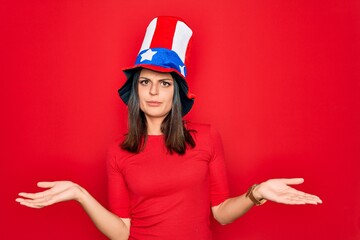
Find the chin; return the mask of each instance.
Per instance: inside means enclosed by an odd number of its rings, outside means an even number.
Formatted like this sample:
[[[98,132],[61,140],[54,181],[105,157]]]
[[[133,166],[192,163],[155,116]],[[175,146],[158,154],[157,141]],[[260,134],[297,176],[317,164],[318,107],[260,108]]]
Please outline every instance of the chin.
[[[145,115],[149,118],[165,118],[168,114],[170,112],[163,112],[147,111],[149,112],[144,112]]]

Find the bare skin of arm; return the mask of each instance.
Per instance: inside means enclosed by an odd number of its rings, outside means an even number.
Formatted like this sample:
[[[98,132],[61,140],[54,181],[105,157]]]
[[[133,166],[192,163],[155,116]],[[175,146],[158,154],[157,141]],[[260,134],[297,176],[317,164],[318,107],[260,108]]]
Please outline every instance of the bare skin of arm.
[[[120,218],[106,209],[91,196],[85,189],[78,185],[69,181],[59,181],[55,182],[39,182],[38,186],[44,188],[50,188],[42,192],[34,193],[19,193],[20,198],[17,198],[16,201],[25,206],[33,208],[42,208],[60,202],[72,200],[79,202],[99,230],[110,239],[115,240],[119,240],[128,239],[130,226],[130,218]],[[284,204],[298,205],[309,204],[317,204],[322,203],[319,197],[299,191],[289,186],[292,185],[301,184],[304,180],[301,178],[293,179],[272,179],[260,184],[254,189],[253,194],[256,199],[264,199]],[[225,225],[234,221],[243,215],[253,207],[254,203],[244,194],[237,197],[227,199],[222,203],[211,208],[215,219],[221,224]]]
[[[56,203],[73,200],[79,202],[80,204],[100,231],[110,239],[115,240],[124,240],[129,238],[130,220],[129,218],[121,218],[109,211],[105,208],[83,188],[77,184],[69,181],[57,181],[55,182],[39,182],[38,186],[42,188],[48,188],[48,190],[36,193],[19,193],[20,197],[15,200],[20,203],[20,204],[31,208],[42,208]]]
[[[288,185],[295,185],[303,183],[304,179],[300,178],[294,178],[292,179],[272,179],[262,183],[257,186],[253,191],[253,195],[257,200],[264,199],[279,203],[286,204],[295,205],[314,204],[314,205],[322,203],[321,199],[319,197],[294,189]],[[228,224],[234,221],[243,215],[253,207],[254,203],[244,194],[237,197],[227,199],[222,203],[216,206],[212,207],[213,216],[219,223],[223,225]]]

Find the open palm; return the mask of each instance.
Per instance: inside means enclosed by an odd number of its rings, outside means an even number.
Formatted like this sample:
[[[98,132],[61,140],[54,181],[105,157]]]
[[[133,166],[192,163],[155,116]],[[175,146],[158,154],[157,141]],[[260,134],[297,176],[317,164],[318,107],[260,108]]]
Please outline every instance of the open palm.
[[[288,185],[297,185],[303,183],[305,179],[299,178],[293,178],[291,179],[271,179],[261,184],[258,189],[259,194],[265,199],[275,202],[279,203],[288,204],[296,204],[294,205],[303,204],[315,204],[322,203],[321,199],[317,196],[300,191],[293,188]]]
[[[57,181],[53,182],[39,182],[37,185],[42,188],[47,188],[49,189],[41,192],[33,193],[19,193],[20,198],[17,198],[16,201],[25,206],[33,208],[40,208],[51,205],[55,203],[71,200],[76,200],[80,189],[78,185],[70,181]]]

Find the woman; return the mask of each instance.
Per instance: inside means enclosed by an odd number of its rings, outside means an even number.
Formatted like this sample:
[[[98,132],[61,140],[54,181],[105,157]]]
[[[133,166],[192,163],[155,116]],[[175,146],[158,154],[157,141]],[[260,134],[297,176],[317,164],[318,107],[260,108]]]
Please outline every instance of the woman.
[[[109,197],[110,211],[99,204],[84,188],[70,181],[40,182],[37,186],[50,189],[37,193],[19,193],[21,197],[16,199],[20,204],[34,208],[40,208],[64,201],[75,200],[79,202],[100,231],[111,239],[211,239],[209,219],[210,213],[220,224],[229,224],[244,214],[255,205],[261,205],[267,200],[285,204],[317,204],[322,202],[317,196],[298,191],[288,185],[303,183],[303,179],[273,179],[251,186],[246,194],[229,199],[222,145],[218,133],[209,125],[182,122],[182,117],[190,111],[194,100],[194,95],[189,93],[186,78],[185,60],[192,33],[191,29],[180,19],[172,17],[158,17],[151,22],[147,30],[146,35],[135,65],[124,70],[128,80],[119,91],[121,99],[129,106],[129,126],[128,133],[110,148],[108,160]]]

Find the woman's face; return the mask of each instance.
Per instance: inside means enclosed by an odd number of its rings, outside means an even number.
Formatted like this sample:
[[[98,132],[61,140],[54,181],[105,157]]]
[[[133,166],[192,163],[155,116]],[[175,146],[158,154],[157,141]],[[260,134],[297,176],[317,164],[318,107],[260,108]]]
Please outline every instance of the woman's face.
[[[138,91],[140,106],[140,108],[144,113],[147,119],[152,118],[158,118],[162,121],[170,111],[172,107],[173,98],[174,94],[174,79],[170,73],[163,73],[150,70],[146,69],[142,69],[139,76],[138,85]]]

